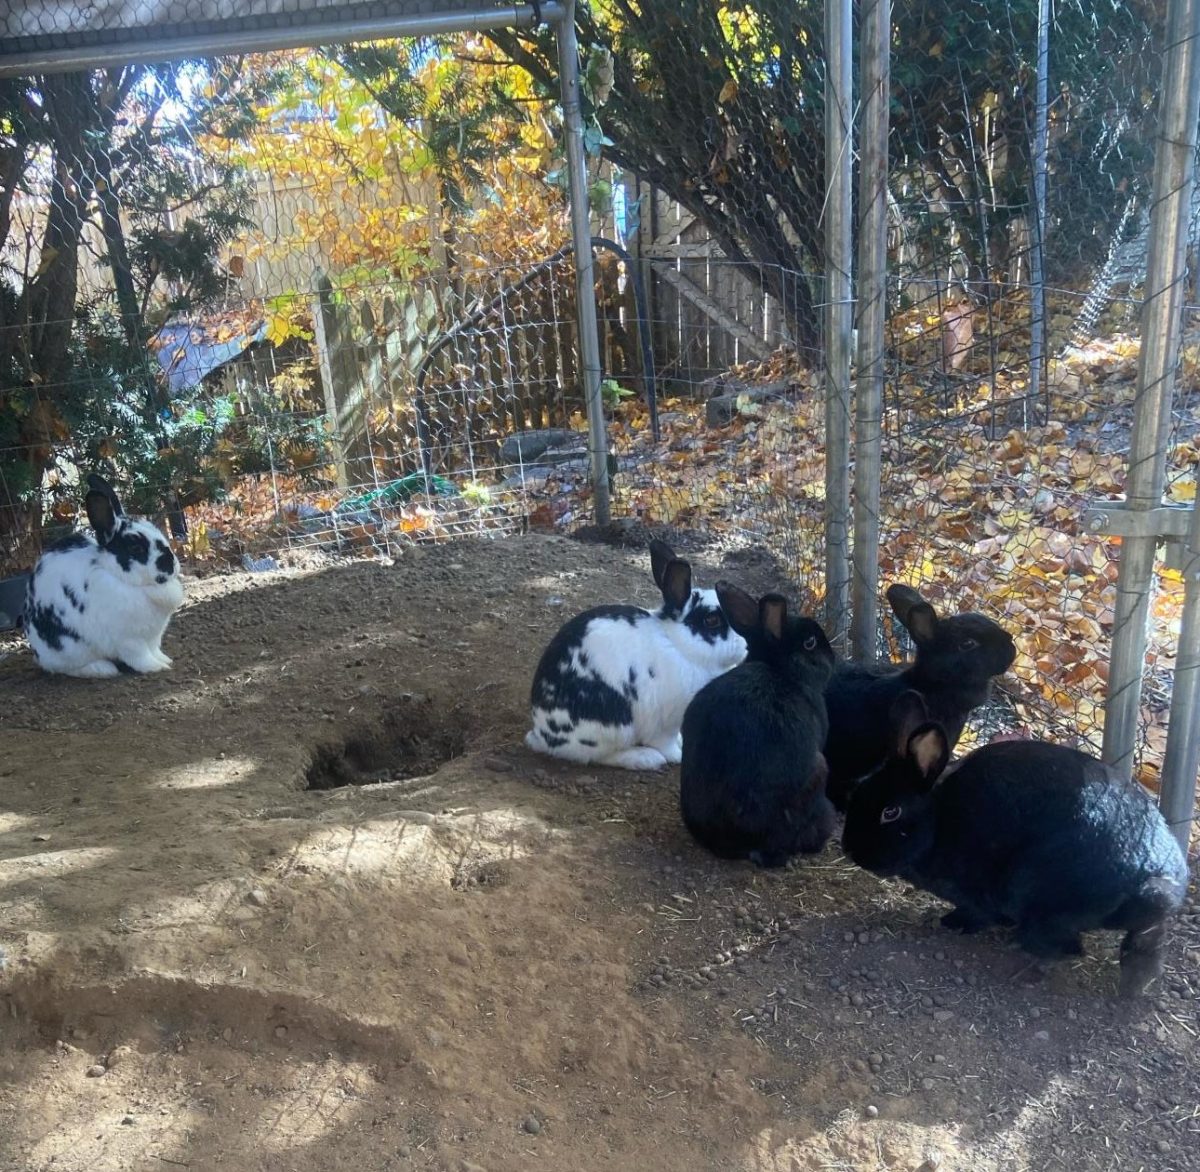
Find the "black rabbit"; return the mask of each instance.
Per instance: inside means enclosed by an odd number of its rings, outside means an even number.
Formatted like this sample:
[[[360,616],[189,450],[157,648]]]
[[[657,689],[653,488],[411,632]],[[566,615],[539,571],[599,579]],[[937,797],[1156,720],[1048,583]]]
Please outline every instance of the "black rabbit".
[[[886,758],[889,744],[889,712],[898,695],[910,689],[921,693],[931,717],[942,725],[951,748],[956,744],[970,712],[988,698],[991,679],[1007,670],[1016,655],[1012,637],[986,615],[969,613],[939,618],[931,606],[911,587],[896,584],[886,591],[893,612],[911,635],[916,646],[915,660],[911,665],[839,663],[825,691],[830,728],[824,751],[829,769],[828,793],[835,806],[844,812],[853,786]]]
[[[824,792],[826,769],[821,750],[828,727],[822,691],[833,667],[834,654],[820,626],[810,618],[788,617],[786,599],[770,593],[758,601],[730,583],[718,582],[716,594],[731,627],[747,641],[747,661],[702,687],[687,707],[682,724],[683,747],[680,778],[681,811],[687,827],[698,840],[720,858],[748,858],[762,867],[783,866],[794,853],[819,851],[833,831],[836,816]]]
[[[842,847],[855,863],[879,875],[900,877],[954,904],[941,923],[966,933],[997,923],[1015,924],[1021,946],[1038,956],[1076,955],[1082,952],[1080,932],[1098,929],[1123,930],[1120,985],[1123,995],[1140,994],[1161,970],[1161,948],[1166,919],[1183,902],[1188,878],[1185,856],[1147,792],[1086,753],[1038,741],[1005,741],[978,748],[942,777],[949,757],[949,740],[941,724],[930,721],[922,698],[912,691],[898,697],[891,716],[895,746],[885,765],[853,790],[846,818]]]

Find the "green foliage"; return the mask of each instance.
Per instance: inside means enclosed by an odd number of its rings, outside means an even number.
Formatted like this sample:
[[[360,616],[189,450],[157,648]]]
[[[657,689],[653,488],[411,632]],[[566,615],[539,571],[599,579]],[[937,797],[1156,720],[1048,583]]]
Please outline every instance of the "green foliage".
[[[478,73],[468,69],[454,57],[454,40],[402,42],[339,47],[330,54],[350,77],[362,84],[391,120],[418,125],[429,163],[438,177],[441,201],[452,211],[461,215],[469,211],[471,192],[488,187],[485,165],[495,159],[498,151],[514,148],[525,115],[498,76],[481,84]],[[418,76],[433,58],[433,80],[423,85]],[[505,137],[497,142],[497,127],[506,127]]]
[[[589,142],[616,164],[660,188],[696,215],[732,260],[756,266],[763,285],[779,299],[801,341],[816,342],[816,310],[804,282],[780,282],[780,271],[820,274],[824,267],[824,5],[816,0],[762,0],[754,4],[705,0],[595,0],[577,10],[578,35],[585,49],[583,109]],[[891,158],[894,190],[910,231],[928,241],[922,264],[959,249],[970,278],[1010,278],[1014,229],[1029,217],[1038,0],[898,0],[893,9]],[[1056,3],[1050,40],[1051,116],[1051,280],[1084,280],[1104,250],[1129,196],[1145,189],[1149,180],[1153,106],[1161,62],[1150,41],[1162,11],[1152,0],[1120,0],[1096,6],[1083,0]],[[556,77],[554,38],[544,31],[490,33],[496,45],[552,93]]]
[[[634,397],[634,391],[621,385],[615,378],[604,378],[601,383],[601,394],[602,400],[606,407],[613,409],[617,408],[627,399]]]

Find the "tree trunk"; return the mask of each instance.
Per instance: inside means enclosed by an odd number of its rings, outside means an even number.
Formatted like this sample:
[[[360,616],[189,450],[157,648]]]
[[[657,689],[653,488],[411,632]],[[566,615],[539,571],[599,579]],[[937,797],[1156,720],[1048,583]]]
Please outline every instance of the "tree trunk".
[[[11,320],[0,320],[0,369],[20,377],[29,406],[21,415],[18,437],[19,462],[25,465],[23,479],[30,497],[4,502],[11,507],[0,508],[0,545],[9,560],[19,564],[32,561],[40,544],[41,520],[40,489],[62,426],[56,400],[71,371],[71,339],[76,308],[79,251],[89,194],[91,163],[85,143],[94,112],[89,73],[77,73],[43,77],[39,84],[52,146],[50,197],[38,269],[11,307]]]

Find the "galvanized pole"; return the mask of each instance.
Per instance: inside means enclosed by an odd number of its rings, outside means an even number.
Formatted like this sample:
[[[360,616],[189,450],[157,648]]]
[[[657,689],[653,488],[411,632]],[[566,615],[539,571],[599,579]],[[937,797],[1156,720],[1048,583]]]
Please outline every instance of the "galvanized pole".
[[[1033,180],[1034,226],[1030,265],[1031,281],[1031,318],[1030,363],[1026,418],[1039,397],[1046,356],[1046,311],[1044,249],[1046,218],[1048,140],[1048,78],[1050,14],[1051,0],[1039,0],[1035,94],[1035,119],[1032,166]]]
[[[594,286],[594,268],[580,99],[579,52],[575,26],[575,0],[568,0],[556,30],[558,47],[572,231],[576,267],[577,321],[579,333],[580,368],[587,411],[595,522],[606,526],[611,520],[607,460],[608,447],[601,389],[601,368]]]
[[[887,277],[887,223],[891,0],[866,0],[860,7],[862,118],[860,132],[859,184],[858,332],[855,416],[854,524],[851,653],[856,659],[872,659],[878,655],[878,618],[881,460]]]
[[[1183,549],[1184,555],[1185,600],[1175,668],[1166,748],[1162,772],[1160,803],[1164,815],[1181,846],[1187,850],[1194,815],[1198,774],[1200,770],[1200,507],[1193,505],[1190,532]]]
[[[1162,106],[1156,144],[1150,243],[1142,318],[1142,340],[1126,489],[1127,511],[1143,515],[1145,535],[1122,538],[1103,747],[1104,758],[1127,775],[1131,775],[1137,735],[1156,538],[1149,511],[1161,505],[1172,394],[1179,347],[1185,291],[1185,256],[1200,112],[1200,64],[1197,60],[1197,38],[1200,33],[1200,0],[1170,0],[1167,16],[1167,46],[1161,90]]]
[[[826,278],[824,322],[826,361],[826,499],[825,503],[826,567],[825,629],[829,638],[840,655],[847,651],[849,586],[850,450],[850,364],[853,322],[852,289],[852,225],[851,180],[853,149],[851,114],[852,76],[852,0],[825,0],[826,77],[825,82],[825,204]]]
[[[242,54],[342,43],[443,35],[460,32],[531,26],[540,18],[549,24],[562,20],[566,5],[558,0],[543,0],[539,8],[533,5],[493,6],[438,13],[360,18],[346,18],[257,29],[216,30],[205,34],[179,35],[171,31],[179,24],[133,26],[118,39],[95,45],[47,49],[0,55],[0,78],[197,58],[228,54]],[[100,6],[76,4],[68,8],[68,15],[77,15],[80,31],[95,31],[115,8],[115,28],[122,28],[121,6],[105,6],[99,10],[104,15],[88,15]],[[316,8],[316,5],[296,5],[293,9]]]

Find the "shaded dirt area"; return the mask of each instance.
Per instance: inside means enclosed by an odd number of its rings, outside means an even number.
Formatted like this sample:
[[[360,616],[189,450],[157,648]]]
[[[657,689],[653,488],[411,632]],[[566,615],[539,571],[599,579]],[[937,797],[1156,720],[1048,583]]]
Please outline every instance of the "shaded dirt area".
[[[1200,904],[1192,903],[1174,933],[1164,987],[1132,1010],[1115,1002],[1115,939],[1092,940],[1092,957],[1041,972],[999,933],[964,941],[938,929],[934,901],[853,870],[836,848],[780,874],[713,861],[689,841],[676,815],[676,777],[571,768],[533,756],[522,747],[528,680],[542,645],[567,614],[600,601],[654,600],[644,553],[542,537],[415,548],[390,565],[360,563],[305,576],[263,575],[200,582],[166,638],[176,668],[165,676],[94,683],[39,676],[23,647],[0,659],[0,1170],[448,1170],[923,1170],[1195,1169],[1199,1126]],[[711,582],[719,568],[756,591],[780,584],[770,558],[752,551],[698,553],[699,577]]]

